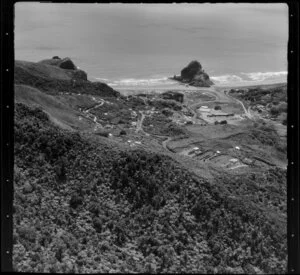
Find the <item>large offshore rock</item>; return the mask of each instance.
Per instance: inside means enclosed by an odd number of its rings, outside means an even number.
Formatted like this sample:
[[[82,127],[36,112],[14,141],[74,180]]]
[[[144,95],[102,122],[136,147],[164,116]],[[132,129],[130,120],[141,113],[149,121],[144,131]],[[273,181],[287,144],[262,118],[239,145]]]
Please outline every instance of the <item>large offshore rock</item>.
[[[201,65],[198,61],[194,60],[189,63],[185,68],[181,70],[181,75],[179,76],[174,76],[172,79],[179,81],[183,83],[186,83],[193,86],[204,87],[209,87],[214,84],[209,78],[208,74],[204,72],[204,71]]]

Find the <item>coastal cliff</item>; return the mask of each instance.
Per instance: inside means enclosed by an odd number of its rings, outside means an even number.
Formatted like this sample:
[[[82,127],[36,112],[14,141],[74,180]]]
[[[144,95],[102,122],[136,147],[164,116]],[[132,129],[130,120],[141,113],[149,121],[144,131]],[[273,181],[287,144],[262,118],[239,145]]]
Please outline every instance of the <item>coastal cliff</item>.
[[[171,79],[179,81],[186,84],[198,87],[209,87],[214,84],[210,79],[208,74],[204,71],[201,65],[198,61],[191,61],[185,68],[181,70],[181,75],[179,76],[174,75]]]

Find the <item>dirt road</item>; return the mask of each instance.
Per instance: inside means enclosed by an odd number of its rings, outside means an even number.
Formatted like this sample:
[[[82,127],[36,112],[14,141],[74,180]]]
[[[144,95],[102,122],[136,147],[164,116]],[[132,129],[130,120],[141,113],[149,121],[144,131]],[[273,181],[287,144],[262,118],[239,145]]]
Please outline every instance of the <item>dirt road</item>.
[[[141,118],[141,119],[137,121],[136,130],[136,132],[140,132],[139,131],[144,133],[147,137],[148,136],[151,134],[146,133],[143,129],[142,127],[144,119],[145,119],[145,116],[143,112],[141,111],[140,110]]]
[[[90,111],[97,108],[102,106],[105,103],[103,99],[98,99],[98,100],[94,97],[92,97],[93,101],[98,102],[96,103],[100,103],[96,105],[95,106],[85,110],[82,112],[84,113],[86,117],[91,118],[95,124],[94,131],[98,129],[99,128],[103,128],[103,126],[98,122],[97,121],[97,116],[93,115],[95,114],[90,113]]]
[[[227,91],[224,91],[224,93],[228,98],[232,99],[232,101],[238,102],[242,107],[244,111],[246,116],[250,119],[252,119],[253,118],[249,110],[250,106],[247,110],[246,108],[243,103],[243,102],[235,98],[230,96]]]

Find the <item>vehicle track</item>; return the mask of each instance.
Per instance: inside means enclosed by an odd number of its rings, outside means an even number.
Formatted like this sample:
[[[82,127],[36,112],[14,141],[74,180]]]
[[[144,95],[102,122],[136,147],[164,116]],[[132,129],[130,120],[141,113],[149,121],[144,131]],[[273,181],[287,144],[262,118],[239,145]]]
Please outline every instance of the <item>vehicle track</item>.
[[[92,100],[98,103],[100,103],[96,105],[83,111],[83,112],[86,116],[87,117],[92,119],[95,124],[94,131],[98,129],[99,128],[103,128],[103,126],[98,122],[97,121],[97,116],[89,112],[92,110],[100,107],[106,102],[102,99],[97,100],[95,97],[92,97]]]

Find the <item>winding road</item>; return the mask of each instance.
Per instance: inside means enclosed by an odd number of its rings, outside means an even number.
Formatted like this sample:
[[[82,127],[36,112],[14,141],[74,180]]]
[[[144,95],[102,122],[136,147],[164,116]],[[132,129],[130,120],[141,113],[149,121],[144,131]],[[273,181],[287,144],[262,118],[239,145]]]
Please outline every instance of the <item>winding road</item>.
[[[243,103],[243,102],[229,95],[227,91],[221,90],[223,91],[218,91],[213,88],[207,88],[203,89],[199,89],[195,90],[192,91],[199,92],[205,92],[215,97],[215,99],[214,100],[204,101],[200,100],[186,107],[193,113],[193,119],[194,123],[196,123],[197,117],[197,113],[195,109],[198,105],[206,103],[209,103],[217,101],[224,102],[228,102],[232,103],[232,102],[240,104],[242,107],[246,117],[250,118],[248,119],[253,119],[253,117],[250,112],[250,106],[247,110]],[[143,130],[143,122],[145,118],[145,114],[141,111],[140,110],[141,117],[137,122],[136,128],[136,132],[141,132],[145,134],[146,136],[150,136],[149,132],[148,133]],[[162,143],[163,148],[164,148],[169,151],[170,151],[167,146],[167,145],[173,138],[168,136],[154,135],[151,134],[152,137],[153,136],[161,138],[166,138]]]
[[[253,117],[250,112],[250,107],[247,109],[249,110],[247,110],[242,101],[238,100],[238,99],[233,97],[229,95],[227,91],[224,91],[224,93],[226,96],[234,101],[239,103],[242,107],[244,111],[246,116],[250,119],[254,118]]]
[[[136,132],[140,132],[139,131],[143,132],[146,136],[150,136],[151,135],[147,133],[143,130],[142,125],[145,118],[145,116],[143,112],[141,111],[140,110],[141,118],[141,119],[137,121],[136,130]]]
[[[141,111],[140,112],[141,116],[140,120],[137,121],[136,130],[136,132],[141,132],[145,134],[147,136],[149,136],[151,135],[148,133],[143,130],[143,122],[145,118],[145,114]],[[170,151],[167,146],[167,143],[172,140],[172,137],[161,135],[150,134],[153,136],[160,138],[168,138],[162,142],[162,147],[169,151]]]
[[[90,111],[97,108],[102,106],[102,105],[106,102],[102,99],[97,100],[95,97],[92,97],[92,100],[98,103],[100,104],[98,104],[93,107],[87,109],[82,112],[85,113],[87,117],[91,118],[96,125],[95,124],[94,131],[95,131],[99,128],[103,128],[103,126],[98,122],[97,121],[97,116],[93,115],[95,114],[90,113]]]
[[[223,102],[227,102],[232,103],[232,102],[240,104],[242,107],[246,116],[250,119],[252,119],[253,118],[249,110],[247,110],[242,101],[239,100],[227,94],[229,93],[225,90],[218,91],[211,88],[209,89],[204,90],[200,90],[197,92],[202,92],[204,91],[215,97],[215,99],[214,100],[204,101],[199,100],[199,101],[189,105],[189,109],[194,113],[194,115],[193,119],[195,120],[197,115],[195,109],[196,108],[200,105],[207,104],[205,103],[210,103],[218,101]]]
[[[167,146],[167,145],[172,139],[172,137],[168,137],[167,139],[162,142],[162,144],[163,148],[171,152]]]

